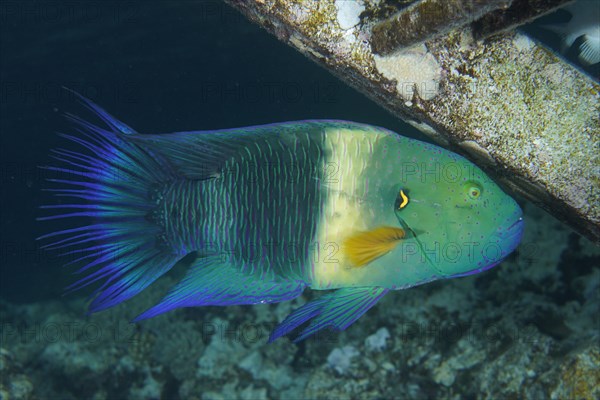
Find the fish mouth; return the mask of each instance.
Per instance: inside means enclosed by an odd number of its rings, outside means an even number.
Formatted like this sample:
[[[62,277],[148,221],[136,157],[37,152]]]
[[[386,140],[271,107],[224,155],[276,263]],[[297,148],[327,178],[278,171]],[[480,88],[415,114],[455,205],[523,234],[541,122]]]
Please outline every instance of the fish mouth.
[[[509,252],[513,250],[517,246],[520,241],[522,237],[524,225],[524,221],[522,217],[520,217],[510,225],[506,229],[501,231],[494,234],[493,237],[500,239],[504,243],[508,243],[511,247]]]
[[[516,229],[521,227],[524,223],[524,221],[522,217],[519,217],[512,225],[511,224],[507,230],[508,232],[515,231]]]
[[[509,226],[503,236],[501,237],[505,246],[508,246],[507,253],[514,251],[521,241],[523,235],[524,229],[524,221],[522,217],[519,217],[514,223]]]

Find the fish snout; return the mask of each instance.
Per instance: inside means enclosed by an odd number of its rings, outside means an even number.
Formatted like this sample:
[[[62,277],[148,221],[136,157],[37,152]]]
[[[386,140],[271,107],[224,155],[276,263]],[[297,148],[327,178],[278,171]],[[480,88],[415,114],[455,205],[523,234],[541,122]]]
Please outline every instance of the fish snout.
[[[521,215],[511,223],[505,226],[499,227],[497,231],[493,236],[494,238],[498,240],[503,256],[505,256],[514,251],[521,241],[524,229],[524,221]]]

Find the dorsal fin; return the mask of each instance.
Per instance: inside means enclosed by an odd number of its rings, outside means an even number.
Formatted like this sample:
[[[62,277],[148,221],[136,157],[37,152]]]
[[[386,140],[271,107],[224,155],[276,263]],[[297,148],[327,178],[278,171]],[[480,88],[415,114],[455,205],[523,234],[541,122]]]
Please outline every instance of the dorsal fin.
[[[62,88],[68,91],[74,95],[90,110],[94,113],[105,123],[110,127],[113,133],[121,133],[126,135],[130,135],[137,134],[135,130],[111,115],[101,107],[94,103],[94,102],[73,90],[65,87]],[[77,122],[81,123],[82,120],[76,117],[71,114],[67,114],[69,118],[73,119]]]
[[[166,134],[157,134],[139,135],[134,138],[134,142],[160,156],[182,175],[190,179],[199,180],[217,177],[225,162],[239,153],[242,148],[247,147],[250,142],[250,135],[246,132],[195,131],[197,132],[181,132]]]
[[[333,122],[323,121],[298,121],[284,123],[254,126],[238,129],[232,129],[209,131],[180,132],[165,134],[136,135],[132,137],[133,141],[166,161],[182,175],[190,179],[206,179],[218,177],[226,163],[238,157],[240,158],[257,156],[263,151],[276,152],[282,149],[293,149],[302,148],[306,151],[318,151],[316,140],[320,140],[309,133],[335,124]]]

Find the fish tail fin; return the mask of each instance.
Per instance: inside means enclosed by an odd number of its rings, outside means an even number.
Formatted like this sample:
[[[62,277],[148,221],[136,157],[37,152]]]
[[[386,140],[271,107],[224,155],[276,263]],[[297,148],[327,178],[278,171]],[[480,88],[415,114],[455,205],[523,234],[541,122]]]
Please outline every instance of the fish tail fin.
[[[578,57],[581,62],[585,65],[592,65],[600,62],[600,38],[596,36],[590,35],[585,35],[583,41],[580,46],[580,53]],[[600,36],[600,29],[597,33],[598,36]]]
[[[77,116],[66,114],[78,127],[78,135],[60,134],[80,147],[77,151],[61,148],[52,150],[52,157],[60,164],[43,168],[65,177],[47,179],[58,187],[45,189],[58,199],[56,204],[41,206],[56,213],[37,220],[66,220],[68,228],[44,235],[37,239],[48,243],[41,247],[52,250],[64,250],[63,254],[72,258],[68,264],[79,263],[85,264],[76,272],[85,276],[68,287],[69,292],[97,282],[102,282],[93,294],[94,298],[90,305],[90,312],[100,311],[120,303],[137,294],[169,270],[182,256],[164,242],[160,225],[154,222],[151,216],[156,203],[153,197],[153,187],[174,179],[176,175],[165,162],[130,139],[136,132],[87,99],[77,95],[104,123],[104,128],[85,121]]]

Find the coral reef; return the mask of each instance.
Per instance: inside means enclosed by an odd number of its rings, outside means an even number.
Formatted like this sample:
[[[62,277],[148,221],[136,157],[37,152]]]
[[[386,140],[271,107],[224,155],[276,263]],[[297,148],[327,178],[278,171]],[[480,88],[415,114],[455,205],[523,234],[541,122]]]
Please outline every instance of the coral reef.
[[[15,359],[12,353],[8,350],[4,348],[0,348],[0,400],[7,400],[11,399],[16,400],[27,400],[33,398],[34,389],[33,384],[28,376],[24,372],[22,367]]]

